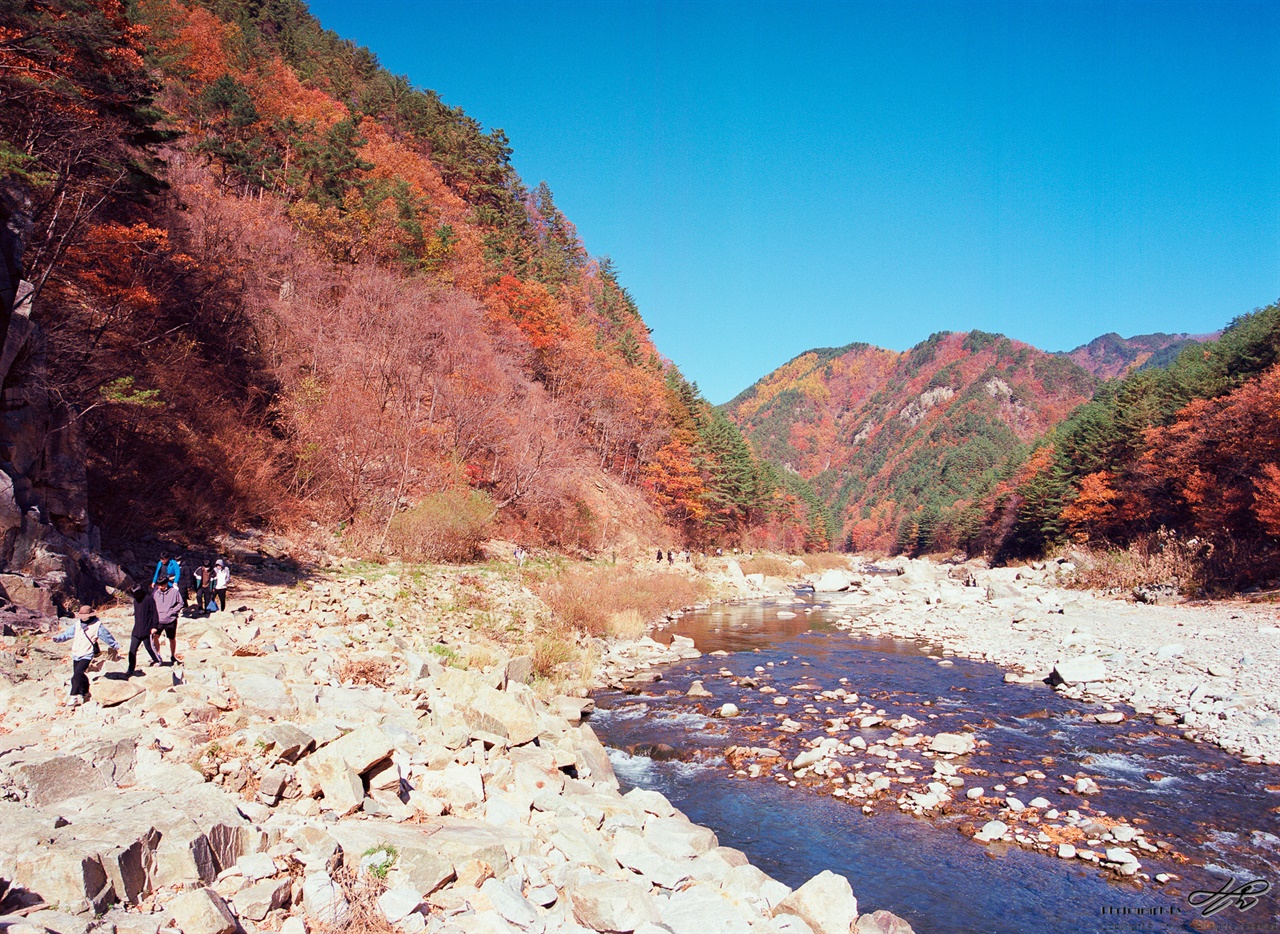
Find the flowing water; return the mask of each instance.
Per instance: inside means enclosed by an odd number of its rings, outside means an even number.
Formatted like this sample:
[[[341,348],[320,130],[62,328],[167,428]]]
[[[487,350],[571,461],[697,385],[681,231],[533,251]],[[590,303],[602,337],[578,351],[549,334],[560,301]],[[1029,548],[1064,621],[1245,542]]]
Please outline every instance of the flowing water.
[[[621,782],[661,791],[693,820],[715,830],[723,844],[741,849],[763,870],[794,887],[826,868],[848,877],[864,911],[884,907],[909,920],[919,934],[953,932],[1280,931],[1280,769],[1245,765],[1214,747],[1187,742],[1178,733],[1133,716],[1118,726],[1102,726],[1084,717],[1102,709],[1062,698],[1045,685],[1004,684],[1002,670],[988,664],[942,657],[937,648],[907,640],[865,639],[837,630],[821,603],[797,605],[783,601],[711,608],[687,615],[665,631],[694,638],[704,657],[672,666],[652,686],[598,692],[591,724],[610,749]],[[1029,828],[1028,846],[978,843],[967,836],[1001,811],[998,803],[967,801],[964,791],[982,785],[988,796],[1015,795],[1024,802],[1043,795],[1053,807],[1107,824],[1122,821],[1140,830],[1159,852],[1140,852],[1142,875],[1126,879],[1082,860],[1065,860],[1034,847],[1035,833],[1065,822],[1043,817]],[[985,742],[973,754],[953,760],[965,781],[951,805],[923,817],[901,812],[897,800],[905,791],[924,791],[934,761],[891,737],[969,731]],[[832,728],[844,741],[860,735],[874,750],[840,758],[848,768],[834,784],[829,776],[796,777],[775,762],[790,760],[852,711],[853,723]],[[895,778],[891,791],[873,802],[831,795],[856,769],[855,757],[867,772]],[[1229,882],[1273,886],[1250,907],[1246,893],[1205,918],[1206,896],[1191,893],[1220,891]],[[921,723],[896,732],[883,723],[859,730],[859,714],[881,714],[889,722],[908,715]],[[740,758],[740,747],[777,747],[782,759]],[[1088,775],[1100,790],[1076,795],[1071,779]],[[693,680],[701,680],[714,696],[700,700],[685,696]],[[711,717],[725,701],[742,709],[736,718]],[[1101,854],[1111,843],[1077,843]],[[759,777],[749,777],[750,763],[765,764]],[[1153,881],[1158,872],[1175,875],[1164,885]],[[920,765],[895,772],[894,762]]]

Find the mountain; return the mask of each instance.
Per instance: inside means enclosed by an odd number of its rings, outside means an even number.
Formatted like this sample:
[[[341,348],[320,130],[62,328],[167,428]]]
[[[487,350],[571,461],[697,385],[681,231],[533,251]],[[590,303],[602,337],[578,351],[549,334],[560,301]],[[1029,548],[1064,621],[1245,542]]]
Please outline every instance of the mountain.
[[[769,374],[725,405],[725,414],[743,431],[758,454],[807,480],[833,513],[833,538],[860,549],[927,549],[952,547],[967,540],[983,523],[978,501],[1014,471],[1032,443],[1093,395],[1099,380],[1065,356],[1049,354],[997,334],[977,332],[938,334],[902,353],[860,344],[808,351]]]
[[[1117,378],[1139,369],[1169,366],[1188,345],[1216,339],[1221,331],[1202,335],[1156,333],[1124,338],[1114,332],[1104,334],[1085,344],[1065,353],[1068,358],[1092,374],[1102,379]]]

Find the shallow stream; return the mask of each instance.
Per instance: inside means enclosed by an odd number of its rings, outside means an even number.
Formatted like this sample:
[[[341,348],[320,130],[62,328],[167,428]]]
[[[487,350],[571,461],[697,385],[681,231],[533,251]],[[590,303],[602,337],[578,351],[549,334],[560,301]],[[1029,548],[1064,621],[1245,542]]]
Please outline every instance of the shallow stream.
[[[763,870],[794,887],[826,868],[848,877],[863,909],[887,908],[910,921],[919,934],[951,932],[1280,931],[1280,769],[1245,765],[1215,747],[1195,744],[1132,713],[1119,725],[1101,725],[1084,718],[1103,709],[1062,698],[1045,685],[1006,684],[996,666],[955,658],[915,641],[861,638],[836,629],[823,604],[778,602],[715,607],[687,615],[654,637],[691,636],[703,657],[662,670],[662,680],[643,687],[599,692],[591,724],[608,747],[622,783],[660,790],[693,820],[715,830],[723,844],[743,850]],[[935,761],[912,736],[970,732],[981,741],[974,753],[951,760],[963,781],[950,802],[919,817],[902,811],[898,800],[925,790]],[[1116,821],[1137,829],[1157,852],[1138,851],[1140,874],[1124,879],[1094,863],[1057,857],[1057,843],[1068,840],[1099,854],[1119,843],[1097,839]],[[814,739],[832,735],[870,747],[839,758],[843,772],[797,776],[785,766]],[[1026,843],[977,843],[971,833],[998,816],[1016,826]],[[1247,909],[1248,898],[1211,900],[1194,892],[1218,892],[1231,880],[1233,889],[1256,879],[1273,887]],[[858,772],[891,778],[890,790],[864,799],[849,795]],[[1002,805],[1007,794],[1025,803],[1042,796],[1059,815],[1044,807],[1011,815]],[[1097,824],[1083,832],[1064,821],[1068,809]],[[741,754],[744,747],[777,749],[777,759]],[[739,717],[710,716],[728,701],[740,707]],[[711,698],[685,696],[694,680],[702,680]],[[1098,788],[1078,795],[1072,781],[1084,776]],[[987,797],[970,802],[964,792],[979,785]],[[885,721],[863,729],[860,718],[878,715]],[[1163,885],[1154,880],[1158,873],[1173,874]]]

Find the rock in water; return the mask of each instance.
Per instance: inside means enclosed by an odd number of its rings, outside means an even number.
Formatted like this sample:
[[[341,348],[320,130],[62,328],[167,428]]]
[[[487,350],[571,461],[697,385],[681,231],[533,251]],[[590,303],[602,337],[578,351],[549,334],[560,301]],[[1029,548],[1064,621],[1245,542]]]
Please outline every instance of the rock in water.
[[[965,734],[939,733],[931,740],[929,747],[931,751],[947,754],[963,755],[972,752],[976,745],[976,741],[971,735]]]
[[[795,914],[805,921],[816,934],[849,934],[858,916],[856,899],[847,879],[828,870],[824,871],[815,876],[781,902],[775,911],[775,915],[786,913]]]
[[[879,910],[859,916],[855,929],[856,934],[915,934],[914,930],[907,921],[886,910]]]
[[[725,703],[719,710],[718,715],[723,718],[730,718],[738,716],[740,712],[738,707],[731,703]]]
[[[1051,674],[1051,681],[1056,684],[1070,685],[1107,680],[1106,666],[1101,659],[1095,656],[1087,655],[1068,660],[1059,660],[1055,665]]]
[[[705,688],[701,680],[694,680],[686,693],[686,696],[696,698],[705,698],[713,696],[711,692]]]

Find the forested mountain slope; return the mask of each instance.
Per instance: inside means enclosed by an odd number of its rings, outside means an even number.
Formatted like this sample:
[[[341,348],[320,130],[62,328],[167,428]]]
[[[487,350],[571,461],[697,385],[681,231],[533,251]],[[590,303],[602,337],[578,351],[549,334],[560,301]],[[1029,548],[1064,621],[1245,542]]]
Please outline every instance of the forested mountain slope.
[[[1280,578],[1280,305],[1273,304],[1234,319],[1217,340],[1186,347],[1168,368],[1140,370],[1123,380],[1104,383],[1095,396],[1044,440],[1021,480],[1001,491],[991,502],[991,547],[1008,556],[1035,554],[1056,543],[1069,540],[1135,546],[1142,551],[1162,550],[1170,541],[1192,549],[1201,580],[1183,584],[1240,587]]]
[[[36,290],[26,309],[39,334],[6,377],[6,391],[38,383],[65,406],[89,464],[89,511],[110,536],[159,529],[196,535],[236,525],[321,520],[367,546],[465,550],[491,520],[510,535],[591,549],[609,547],[623,533],[658,541],[820,540],[823,512],[801,482],[756,461],[738,433],[656,351],[640,313],[608,260],[591,256],[545,184],[529,189],[513,171],[507,138],[380,67],[372,53],[325,31],[298,0],[3,0],[0,9],[0,173],[8,222],[25,239],[24,274]]]
[[[1117,378],[1140,369],[1166,367],[1189,345],[1215,339],[1221,332],[1202,335],[1154,333],[1125,338],[1112,331],[1066,353],[1067,357],[1095,376],[1104,379]]]
[[[806,352],[756,383],[725,406],[726,414],[745,432],[759,455],[807,478],[834,515],[835,536],[855,548],[927,550],[969,542],[983,526],[982,498],[1013,471],[1029,445],[1091,395],[1098,381],[1071,361],[997,335],[976,331],[968,333],[939,333],[903,354],[861,344]]]

